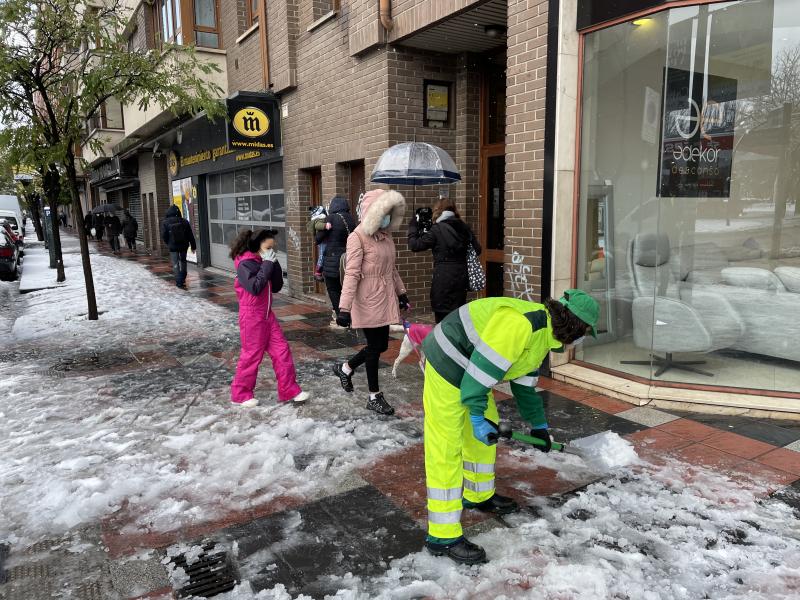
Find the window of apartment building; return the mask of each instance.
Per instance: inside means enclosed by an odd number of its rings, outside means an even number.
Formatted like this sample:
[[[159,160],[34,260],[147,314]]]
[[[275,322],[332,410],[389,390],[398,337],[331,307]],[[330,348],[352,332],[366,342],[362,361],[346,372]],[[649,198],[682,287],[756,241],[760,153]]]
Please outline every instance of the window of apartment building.
[[[88,134],[97,129],[124,129],[123,112],[121,103],[113,97],[107,100],[94,115],[87,120]]]
[[[167,44],[188,44],[193,43],[200,47],[213,48],[221,48],[221,34],[219,24],[219,0],[156,0],[154,7],[154,15],[156,22],[156,28],[160,45]]]
[[[262,0],[244,0],[247,8],[247,29],[258,23],[259,17],[259,2]]]
[[[183,44],[183,38],[181,28],[181,0],[156,0],[156,18],[158,26],[157,30],[159,34],[160,44],[170,43],[173,44]]]
[[[218,7],[218,0],[194,0],[194,24],[195,42],[197,46],[212,48],[220,48],[220,37],[218,17],[219,12]]]

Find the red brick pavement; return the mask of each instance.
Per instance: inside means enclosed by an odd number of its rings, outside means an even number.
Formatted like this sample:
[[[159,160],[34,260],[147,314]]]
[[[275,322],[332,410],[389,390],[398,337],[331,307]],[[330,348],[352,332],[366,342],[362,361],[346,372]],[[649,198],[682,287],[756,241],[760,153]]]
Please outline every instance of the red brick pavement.
[[[800,453],[768,444],[684,418],[680,418],[660,426],[643,430],[627,436],[643,458],[657,465],[673,458],[686,462],[685,476],[688,481],[703,475],[700,466],[743,481],[756,480],[766,484],[770,491],[800,479]],[[421,524],[426,521],[423,448],[421,442],[379,460],[360,470],[360,475]],[[498,490],[508,489],[523,502],[529,502],[538,497],[568,492],[588,482],[560,480],[554,472],[512,455],[506,446],[498,449]],[[173,543],[178,534],[142,532],[131,535],[121,531],[136,520],[125,508],[103,523],[104,541],[114,556],[129,554],[139,548],[161,547]],[[301,505],[305,499],[294,497],[281,497],[267,504],[239,512],[223,511],[225,516],[215,521],[200,524],[180,532],[180,538],[189,539],[232,525]],[[550,392],[609,414],[617,414],[633,407],[625,402],[542,376],[539,386]],[[327,307],[280,296],[280,306],[275,307],[275,314],[284,317],[299,316],[297,320],[281,321],[285,331],[313,330],[313,326],[303,321],[307,316],[327,312]],[[292,342],[293,352],[298,361],[331,360],[332,356],[303,342]],[[225,281],[200,291],[215,294],[206,300],[230,307],[235,302]],[[139,262],[155,273],[170,273],[170,266],[148,257],[140,257]],[[408,403],[398,408],[398,415],[422,418],[421,401]],[[397,356],[401,341],[392,339],[382,361],[391,364]],[[475,524],[487,517],[475,511],[465,511],[465,525]],[[237,348],[229,352],[212,354],[224,359],[229,369],[235,364]],[[157,358],[170,362],[170,356],[137,356],[150,366]],[[507,400],[507,394],[496,392],[497,401]],[[418,362],[413,353],[405,362],[411,364]],[[201,276],[193,272],[189,274],[193,281]]]

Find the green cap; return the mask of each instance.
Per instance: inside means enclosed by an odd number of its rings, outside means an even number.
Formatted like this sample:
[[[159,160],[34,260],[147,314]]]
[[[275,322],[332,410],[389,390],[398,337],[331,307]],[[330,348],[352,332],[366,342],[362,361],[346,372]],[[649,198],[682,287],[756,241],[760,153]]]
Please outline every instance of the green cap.
[[[576,289],[567,289],[559,300],[561,304],[567,307],[569,311],[591,327],[591,333],[594,338],[597,338],[595,327],[599,319],[600,308],[598,302],[592,297],[582,290]]]

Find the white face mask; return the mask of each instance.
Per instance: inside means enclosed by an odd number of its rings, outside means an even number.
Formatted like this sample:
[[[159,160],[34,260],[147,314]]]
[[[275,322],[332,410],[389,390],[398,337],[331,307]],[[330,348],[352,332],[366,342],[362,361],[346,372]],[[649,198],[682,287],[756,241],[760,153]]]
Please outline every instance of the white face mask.
[[[569,345],[572,347],[576,347],[584,342],[586,336],[584,335],[574,341]]]
[[[380,229],[385,229],[389,227],[391,223],[391,216],[387,214],[388,215],[384,215],[381,221],[380,225]]]

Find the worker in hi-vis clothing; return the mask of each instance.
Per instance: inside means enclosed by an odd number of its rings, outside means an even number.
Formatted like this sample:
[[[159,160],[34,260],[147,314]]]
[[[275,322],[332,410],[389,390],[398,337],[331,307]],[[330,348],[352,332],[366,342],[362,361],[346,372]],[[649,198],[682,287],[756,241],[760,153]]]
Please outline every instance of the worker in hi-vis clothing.
[[[598,302],[581,290],[567,290],[559,300],[548,299],[542,304],[512,298],[494,297],[472,301],[446,317],[425,339],[423,347],[426,358],[424,389],[424,441],[428,519],[427,549],[434,555],[445,555],[459,563],[474,564],[486,561],[485,549],[463,538],[460,521],[463,507],[504,515],[516,511],[519,505],[495,491],[495,467],[498,414],[492,393],[493,385],[508,380],[521,415],[532,428],[531,435],[547,441],[544,451],[549,451],[551,441],[542,400],[536,390],[539,368],[550,351],[563,351],[564,347],[580,343],[586,334],[594,335],[599,313]]]

